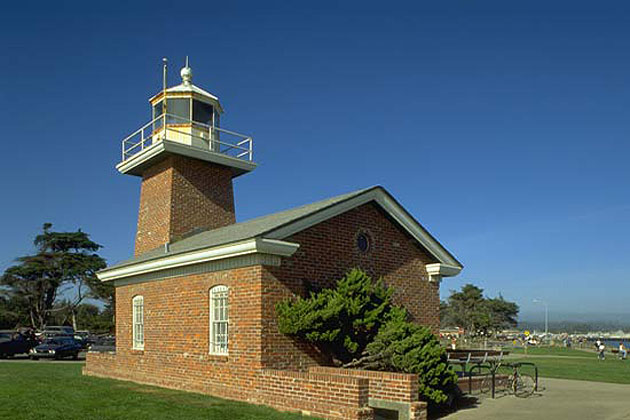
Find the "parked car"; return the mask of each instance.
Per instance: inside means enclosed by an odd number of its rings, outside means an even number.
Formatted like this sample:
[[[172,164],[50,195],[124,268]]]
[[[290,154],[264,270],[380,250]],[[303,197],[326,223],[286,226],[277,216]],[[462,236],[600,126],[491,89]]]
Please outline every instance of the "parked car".
[[[94,340],[88,347],[89,351],[98,352],[112,352],[116,351],[115,336],[109,335],[96,336]]]
[[[63,336],[74,336],[75,332],[73,327],[69,326],[48,326],[42,331],[41,335],[44,337]]]
[[[49,358],[60,359],[62,358],[71,357],[76,360],[81,349],[81,345],[78,343],[71,337],[59,336],[45,339],[43,343],[31,349],[29,355],[32,360],[37,360],[40,358]]]
[[[15,356],[15,354],[28,353],[31,348],[38,344],[34,336],[10,330],[0,331],[0,358]]]
[[[94,341],[89,331],[75,331],[74,334],[74,339],[81,345],[83,349],[85,349]]]

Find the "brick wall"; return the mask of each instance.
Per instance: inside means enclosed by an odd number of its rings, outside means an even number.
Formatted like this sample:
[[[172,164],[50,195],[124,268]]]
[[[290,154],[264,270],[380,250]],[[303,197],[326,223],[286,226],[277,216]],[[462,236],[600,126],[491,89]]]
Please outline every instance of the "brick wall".
[[[416,241],[391,221],[376,204],[365,204],[296,234],[285,240],[300,243],[300,248],[292,257],[283,260],[281,267],[265,267],[263,274],[263,330],[263,363],[267,368],[288,369],[305,369],[311,366],[330,363],[314,349],[279,333],[275,316],[275,305],[278,301],[297,295],[306,295],[308,290],[334,286],[334,281],[342,277],[349,268],[360,267],[376,278],[382,277],[387,285],[395,287],[394,301],[406,307],[413,321],[430,326],[435,333],[439,333],[439,284],[428,281],[425,265],[438,261],[417,245]],[[370,251],[364,254],[355,246],[358,232],[367,232],[371,240]]]
[[[117,364],[121,369],[119,377],[174,388],[195,390],[227,397],[234,393],[238,393],[253,389],[253,373],[261,367],[261,295],[260,284],[261,265],[231,270],[116,287],[116,310]],[[226,285],[229,289],[229,356],[209,355],[209,289],[216,285]],[[132,350],[132,298],[141,294],[144,299],[144,351]]]
[[[116,287],[117,351],[115,355],[89,354],[84,372],[90,375],[112,377],[171,388],[195,391],[222,397],[266,404],[285,409],[306,411],[328,418],[370,418],[371,412],[364,402],[369,397],[405,403],[415,412],[422,413],[422,403],[413,399],[418,387],[407,375],[372,372],[350,374],[339,370],[311,367],[330,363],[328,358],[309,345],[291,339],[278,332],[274,304],[289,297],[306,294],[310,290],[330,286],[350,268],[360,267],[395,288],[394,300],[407,307],[414,321],[429,325],[436,331],[439,325],[439,292],[437,284],[428,282],[425,265],[435,261],[375,205],[366,204],[294,235],[286,240],[298,242],[301,246],[294,256],[283,259],[280,267],[258,265],[249,267],[120,286]],[[209,356],[209,289],[217,284],[229,287],[229,356]],[[132,298],[137,295],[144,296],[145,342],[143,351],[132,351]],[[170,172],[169,178],[177,178],[177,164],[170,162],[155,178],[147,177],[143,183],[144,201],[162,187],[160,177]],[[358,232],[367,232],[371,239],[371,250],[364,255],[355,247]],[[142,238],[141,222],[150,225],[141,203],[138,239]],[[169,203],[171,217],[175,207]],[[150,242],[140,240],[142,247]],[[169,230],[156,223],[165,232]]]
[[[232,177],[230,168],[181,156],[172,156],[150,167],[144,172],[142,181],[135,250],[135,255],[139,255],[193,231],[203,229],[216,228],[235,223],[235,218]]]
[[[308,372],[298,372],[265,369],[254,372],[245,384],[242,378],[236,379],[240,388],[237,393],[231,386],[216,385],[209,380],[211,376],[219,375],[222,381],[232,381],[239,377],[229,376],[230,372],[214,372],[201,362],[196,367],[205,375],[196,375],[173,377],[168,370],[160,370],[152,376],[149,372],[161,363],[158,359],[151,358],[126,355],[90,352],[87,356],[87,361],[82,373],[92,376],[114,378],[176,389],[199,392],[231,399],[270,406],[280,410],[295,411],[308,415],[329,419],[345,419],[368,420],[373,418],[373,411],[369,406],[369,398],[377,398],[404,404],[412,420],[426,419],[426,403],[417,401],[417,396],[404,395],[402,389],[409,386],[409,375],[384,372],[357,371],[329,368],[315,368]],[[395,391],[386,391],[390,385]],[[175,360],[170,363],[179,363]]]
[[[280,409],[293,411],[298,410],[305,414],[332,419],[353,419],[362,420],[372,419],[372,411],[368,406],[368,380],[363,378],[345,377],[324,373],[316,374],[275,370],[262,370],[259,380],[259,387],[258,402]]]
[[[401,402],[414,402],[419,401],[419,394],[418,390],[419,384],[417,374],[409,374],[390,372],[371,371],[365,370],[345,369],[319,366],[309,368],[309,373],[326,374],[367,379],[369,382],[369,397],[385,400],[389,400]]]

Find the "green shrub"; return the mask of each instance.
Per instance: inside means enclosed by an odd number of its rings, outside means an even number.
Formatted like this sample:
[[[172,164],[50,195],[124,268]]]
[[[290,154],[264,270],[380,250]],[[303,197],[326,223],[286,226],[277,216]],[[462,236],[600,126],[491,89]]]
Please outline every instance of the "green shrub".
[[[441,347],[438,340],[429,328],[407,321],[407,312],[403,309],[399,308],[390,314],[390,319],[382,326],[374,339],[366,348],[367,360],[379,370],[384,370],[419,374],[419,394],[428,401],[438,404],[446,402],[449,394],[453,391],[457,380],[457,376],[448,364],[445,349]]]
[[[381,280],[375,281],[360,269],[353,269],[337,282],[335,289],[324,289],[307,297],[280,302],[276,307],[280,332],[302,339],[315,345],[332,358],[337,366],[419,374],[419,392],[422,397],[432,403],[439,404],[446,401],[457,380],[455,373],[446,361],[446,353],[429,328],[409,322],[406,310],[391,303],[393,289],[385,287]]]
[[[391,299],[393,289],[385,287],[382,281],[374,281],[361,270],[353,269],[337,282],[335,289],[324,289],[316,293],[311,293],[310,297],[280,302],[276,307],[280,332],[300,338],[316,345],[340,363],[346,363],[361,355],[369,342],[373,340],[383,322],[388,318],[388,313],[392,310]]]

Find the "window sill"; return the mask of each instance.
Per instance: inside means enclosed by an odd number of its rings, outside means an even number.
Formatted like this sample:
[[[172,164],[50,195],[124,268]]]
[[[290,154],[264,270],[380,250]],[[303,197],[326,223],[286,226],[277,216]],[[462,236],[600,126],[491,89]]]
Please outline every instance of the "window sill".
[[[144,354],[144,349],[140,349],[136,348],[137,349],[131,349],[131,354],[137,354],[141,355]]]
[[[208,354],[208,358],[207,359],[208,361],[217,362],[228,362],[228,354]]]

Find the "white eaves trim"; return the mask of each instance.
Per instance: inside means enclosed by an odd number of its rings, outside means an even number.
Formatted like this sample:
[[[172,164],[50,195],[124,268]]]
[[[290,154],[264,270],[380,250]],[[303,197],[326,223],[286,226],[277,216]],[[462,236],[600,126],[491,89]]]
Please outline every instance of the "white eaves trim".
[[[169,257],[165,254],[164,258],[139,263],[110,270],[106,269],[97,273],[97,277],[102,281],[111,281],[137,275],[216,260],[257,253],[262,254],[268,254],[286,257],[293,255],[299,247],[299,244],[279,240],[262,238],[255,238],[237,243],[216,247],[199,250],[187,253],[174,255]]]
[[[272,232],[266,236],[270,238],[281,239],[285,238],[340,214],[371,201],[375,201],[395,220],[441,263],[447,266],[458,267],[461,271],[462,265],[456,260],[412,217],[387,193],[383,189],[379,187],[350,199],[313,214],[295,222],[291,223]]]
[[[454,266],[445,264],[437,263],[432,264],[427,264],[425,267],[427,272],[429,276],[429,281],[433,281],[440,282],[443,277],[450,277],[455,276],[463,269],[459,266]]]

